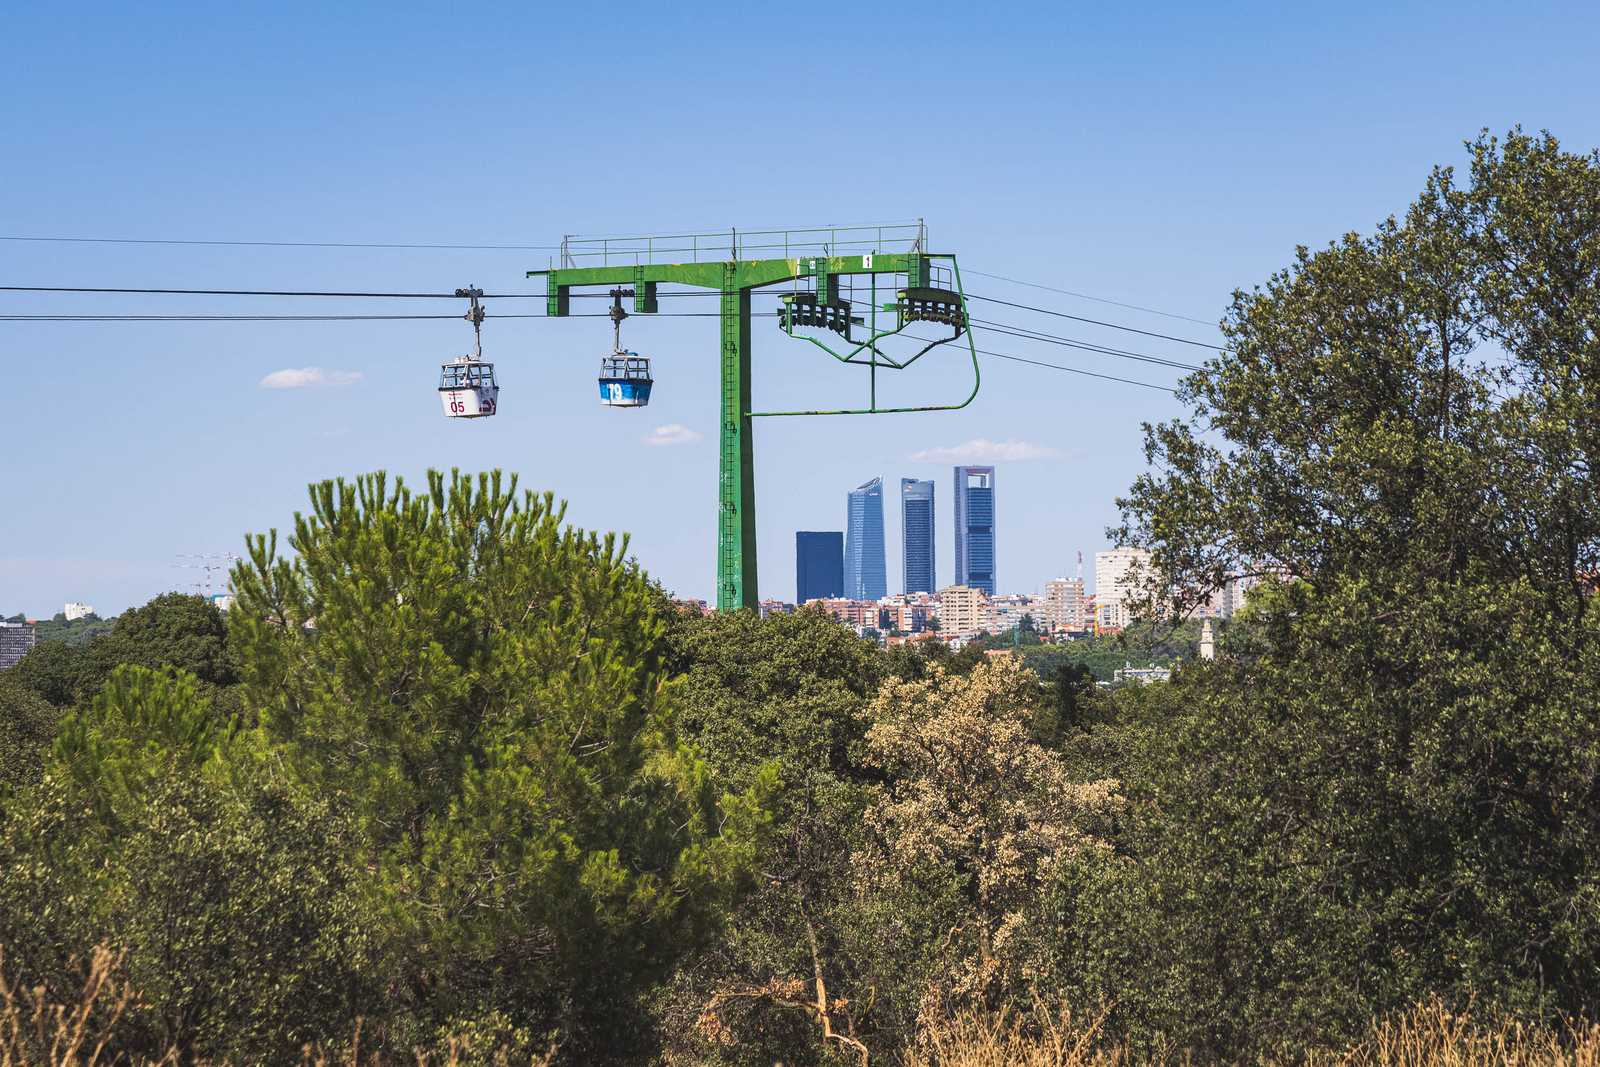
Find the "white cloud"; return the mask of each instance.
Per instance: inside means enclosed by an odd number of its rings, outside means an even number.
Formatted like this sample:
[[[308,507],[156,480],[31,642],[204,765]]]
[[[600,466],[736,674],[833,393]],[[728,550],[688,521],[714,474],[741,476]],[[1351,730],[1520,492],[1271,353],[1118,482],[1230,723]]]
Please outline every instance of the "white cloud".
[[[669,446],[694,443],[702,439],[702,434],[683,425],[674,423],[660,426],[642,439],[646,444],[652,446]]]
[[[973,463],[1016,462],[1020,461],[1055,458],[1060,455],[1056,449],[1017,440],[995,441],[979,438],[954,446],[926,449],[912,454],[910,460],[921,462],[964,464]]]
[[[259,381],[259,387],[266,389],[290,389],[312,387],[345,386],[361,381],[362,374],[356,371],[328,370],[318,367],[282,369],[268,374]]]

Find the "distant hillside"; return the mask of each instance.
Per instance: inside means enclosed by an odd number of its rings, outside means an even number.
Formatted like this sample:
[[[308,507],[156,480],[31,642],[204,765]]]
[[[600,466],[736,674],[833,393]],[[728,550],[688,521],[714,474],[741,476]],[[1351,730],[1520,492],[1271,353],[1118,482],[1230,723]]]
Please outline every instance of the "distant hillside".
[[[1063,665],[1086,667],[1098,681],[1110,682],[1116,670],[1125,666],[1169,666],[1198,654],[1201,621],[1189,620],[1175,625],[1139,623],[1120,633],[1087,636],[1062,644],[1046,644],[1027,626],[1019,636],[1009,632],[985,637],[980,642],[983,648],[996,649],[1020,648],[1023,664],[1048,679]],[[1225,624],[1218,619],[1213,624],[1219,636]]]
[[[94,613],[75,620],[67,620],[63,614],[57,613],[51,620],[39,620],[36,625],[37,640],[41,642],[56,641],[75,646],[86,644],[94,638],[108,633],[112,630],[115,619],[102,619]],[[8,617],[6,621],[17,622],[27,621],[23,614],[19,613]]]

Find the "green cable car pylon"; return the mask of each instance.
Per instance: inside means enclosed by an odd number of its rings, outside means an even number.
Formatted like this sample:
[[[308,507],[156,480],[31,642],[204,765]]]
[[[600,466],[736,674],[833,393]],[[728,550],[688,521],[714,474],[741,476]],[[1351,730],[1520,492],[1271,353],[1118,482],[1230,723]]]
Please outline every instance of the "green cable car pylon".
[[[981,381],[967,307],[954,254],[928,252],[925,225],[919,220],[913,224],[614,238],[564,238],[560,266],[526,273],[546,278],[548,315],[569,315],[572,289],[587,287],[631,287],[635,314],[659,311],[658,285],[668,283],[720,293],[719,513],[718,517],[717,610],[756,609],[758,593],[752,419],[759,417],[919,412],[962,409],[976,397]],[[782,297],[777,323],[787,335],[810,342],[841,362],[869,368],[869,402],[866,407],[825,410],[755,411],[751,409],[751,298],[754,291],[784,283],[795,283]],[[909,407],[878,407],[877,372],[906,369],[934,348],[965,336],[973,372],[972,390],[958,403]],[[948,337],[915,339],[923,346],[909,357],[895,359],[883,352],[883,343],[918,322],[950,329]],[[881,290],[896,294],[893,303],[878,304],[880,276],[900,276]],[[868,295],[869,305],[860,315],[853,300],[859,278]],[[838,336],[832,343],[796,330],[816,330]],[[891,313],[894,319],[879,330],[879,316]]]

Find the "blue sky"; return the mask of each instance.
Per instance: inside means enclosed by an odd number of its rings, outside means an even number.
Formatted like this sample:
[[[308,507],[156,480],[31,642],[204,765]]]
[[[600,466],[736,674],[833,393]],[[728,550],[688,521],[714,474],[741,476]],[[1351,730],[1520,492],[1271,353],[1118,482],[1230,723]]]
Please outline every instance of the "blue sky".
[[[180,5],[21,7],[7,13],[0,55],[0,235],[434,244],[554,244],[562,234],[795,226],[926,217],[936,248],[959,253],[963,267],[1216,321],[1234,288],[1257,284],[1294,254],[1403,209],[1435,162],[1453,163],[1479,128],[1548,128],[1575,150],[1600,144],[1599,15],[1592,4],[1154,5],[863,5],[848,8],[630,5]],[[246,532],[287,526],[310,481],[382,468],[414,479],[429,467],[504,468],[567,499],[574,522],[629,532],[641,562],[680,594],[710,597],[714,562],[716,338],[714,319],[630,319],[625,343],[656,358],[656,394],[644,412],[607,411],[594,402],[593,373],[610,340],[605,320],[494,320],[527,302],[491,302],[483,341],[503,380],[501,415],[467,424],[441,417],[433,391],[439,362],[467,350],[464,322],[46,324],[3,322],[6,464],[0,508],[0,611],[48,615],[74,599],[114,612],[193,579],[177,555],[237,551]],[[1140,423],[1179,413],[1163,393],[992,360],[973,407],[941,415],[763,421],[756,430],[762,595],[793,597],[795,529],[842,529],[847,489],[875,475],[933,477],[938,485],[940,582],[951,577],[950,457],[983,458],[970,441],[1000,442],[1039,458],[998,461],[999,585],[1028,592],[1103,546],[1115,499],[1142,467]],[[201,288],[524,291],[540,252],[216,247],[0,242],[0,284]],[[389,303],[0,294],[0,313],[264,313],[402,311]],[[756,323],[756,404],[859,401],[860,377]],[[1212,327],[969,276],[969,291],[1207,341]],[[993,307],[982,316],[1185,361],[1198,349]],[[985,347],[1169,385],[1174,371],[980,334]],[[960,362],[947,356],[892,387],[907,401],[963,392]],[[312,366],[352,383],[265,390],[267,374]],[[646,443],[661,426],[687,427],[674,445]],[[898,561],[898,515],[889,507],[890,561]]]

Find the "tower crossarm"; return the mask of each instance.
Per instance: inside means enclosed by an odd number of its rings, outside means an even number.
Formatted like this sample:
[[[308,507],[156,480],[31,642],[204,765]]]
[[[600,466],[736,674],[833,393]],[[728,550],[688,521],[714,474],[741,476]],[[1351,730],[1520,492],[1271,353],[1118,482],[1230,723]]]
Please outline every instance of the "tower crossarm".
[[[854,274],[906,274],[913,278],[927,278],[930,255],[922,253],[879,253],[862,255],[806,257],[670,264],[654,263],[556,268],[526,272],[528,277],[546,277],[547,314],[560,317],[570,313],[570,292],[575,287],[629,285],[635,286],[635,311],[642,313],[654,312],[654,285],[669,284],[723,291],[730,286],[735,290],[754,289],[796,279]]]

